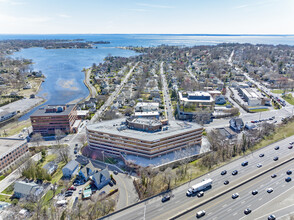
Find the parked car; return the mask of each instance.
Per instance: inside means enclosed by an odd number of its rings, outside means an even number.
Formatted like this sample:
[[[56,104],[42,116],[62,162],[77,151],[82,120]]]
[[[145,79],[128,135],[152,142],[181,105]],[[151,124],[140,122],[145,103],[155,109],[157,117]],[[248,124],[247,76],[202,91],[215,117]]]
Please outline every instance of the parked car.
[[[253,190],[252,193],[252,195],[254,195],[258,194],[258,191],[257,190]]]
[[[279,150],[279,148],[281,147],[277,146],[273,149],[278,150]]]
[[[294,147],[291,145],[287,147],[289,148],[287,149],[292,149]]]
[[[291,175],[292,173],[291,169],[290,171],[289,169],[286,173],[287,175]]]
[[[262,167],[262,165],[263,164],[259,163],[257,165],[258,168]]]
[[[274,178],[278,176],[276,174],[272,174],[271,177]]]
[[[259,157],[264,157],[264,156],[263,152],[262,154],[259,154]]]
[[[117,172],[119,171],[115,170],[112,172],[116,175],[119,173]]]
[[[68,190],[72,190],[75,191],[76,189],[76,187],[74,186],[70,186],[72,187],[68,188]]]
[[[113,185],[113,182],[111,181],[110,180],[109,184],[112,188]]]

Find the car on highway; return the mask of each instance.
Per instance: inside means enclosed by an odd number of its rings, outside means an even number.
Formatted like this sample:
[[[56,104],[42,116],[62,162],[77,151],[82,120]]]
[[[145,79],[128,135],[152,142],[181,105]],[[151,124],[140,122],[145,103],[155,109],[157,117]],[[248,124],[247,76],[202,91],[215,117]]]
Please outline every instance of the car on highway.
[[[291,175],[292,173],[291,169],[290,171],[289,169],[286,173],[287,175]]]
[[[268,188],[267,191],[268,193],[272,193],[273,192],[273,188]]]
[[[232,175],[237,175],[238,173],[237,169],[236,171],[235,169],[232,173]]]
[[[248,161],[244,161],[244,163],[243,161],[241,165],[243,166],[247,166],[248,165]]]
[[[263,164],[259,163],[257,165],[258,168],[262,167],[262,165]]]
[[[276,174],[272,174],[271,177],[274,178],[278,176]]]
[[[292,149],[294,147],[291,145],[287,147],[289,148],[287,149]]]
[[[247,215],[251,213],[251,209],[248,208],[244,210],[244,214]]]
[[[275,220],[277,218],[273,215],[269,215],[271,216],[268,216],[268,220]]]
[[[285,178],[285,180],[286,182],[290,182],[291,181],[291,177],[289,177]]]
[[[224,185],[228,185],[229,183],[229,181],[227,179],[225,182],[224,180]]]
[[[221,175],[225,175],[227,172],[228,171],[224,170],[221,172]]]
[[[163,197],[161,201],[164,202],[168,201],[168,199],[169,201],[171,197],[169,196],[171,195],[167,195]]]
[[[258,191],[257,190],[253,190],[252,193],[252,195],[254,195],[258,194]]]
[[[264,157],[264,156],[263,152],[262,154],[259,154],[259,157]]]
[[[277,146],[273,149],[278,150],[279,150],[279,148],[281,147]]]
[[[238,193],[234,193],[232,196],[232,199],[235,199],[239,197],[239,194]]]
[[[205,215],[205,211],[203,210],[198,212],[197,211],[196,216],[198,218],[200,218]]]
[[[197,197],[202,197],[204,194],[203,190],[202,192],[201,190],[197,195]]]
[[[280,158],[276,156],[276,157],[273,158],[274,161],[276,161]]]

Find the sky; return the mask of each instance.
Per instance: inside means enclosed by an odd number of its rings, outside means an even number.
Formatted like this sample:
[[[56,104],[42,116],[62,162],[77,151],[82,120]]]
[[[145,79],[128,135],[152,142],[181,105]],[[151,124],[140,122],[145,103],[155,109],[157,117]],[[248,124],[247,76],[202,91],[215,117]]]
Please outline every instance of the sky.
[[[294,34],[294,0],[0,0],[0,34]]]

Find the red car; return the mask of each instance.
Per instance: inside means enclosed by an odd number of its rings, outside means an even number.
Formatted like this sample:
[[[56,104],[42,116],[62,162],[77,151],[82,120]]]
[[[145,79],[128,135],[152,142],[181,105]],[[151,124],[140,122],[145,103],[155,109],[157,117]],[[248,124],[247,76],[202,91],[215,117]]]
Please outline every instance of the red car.
[[[68,189],[68,190],[72,190],[75,191],[76,189],[76,187],[72,186],[69,188]]]

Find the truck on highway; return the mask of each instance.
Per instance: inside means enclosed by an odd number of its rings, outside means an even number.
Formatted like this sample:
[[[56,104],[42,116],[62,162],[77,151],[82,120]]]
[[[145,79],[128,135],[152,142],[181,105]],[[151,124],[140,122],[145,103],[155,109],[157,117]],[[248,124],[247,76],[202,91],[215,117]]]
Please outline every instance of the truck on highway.
[[[186,193],[187,196],[191,196],[193,194],[206,189],[210,187],[211,187],[212,183],[212,179],[204,179],[203,181],[199,183],[194,185],[190,188],[188,190]]]

